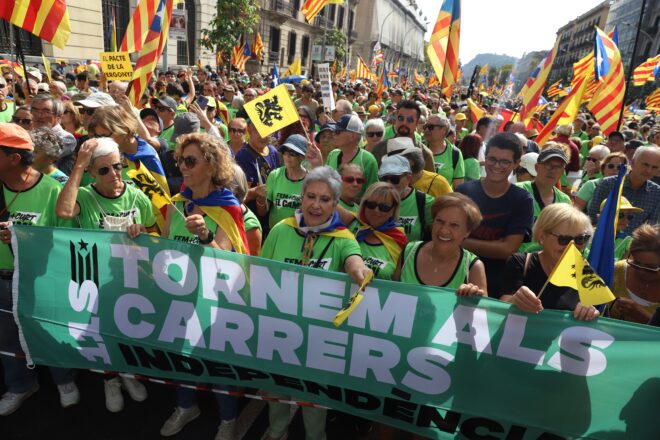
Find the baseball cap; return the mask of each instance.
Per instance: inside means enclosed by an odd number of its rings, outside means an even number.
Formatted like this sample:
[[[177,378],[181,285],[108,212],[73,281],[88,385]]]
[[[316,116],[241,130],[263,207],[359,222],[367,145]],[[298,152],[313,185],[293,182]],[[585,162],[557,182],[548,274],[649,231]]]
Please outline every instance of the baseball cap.
[[[141,120],[143,120],[148,117],[154,117],[159,124],[161,130],[162,132],[162,125],[163,125],[162,121],[155,110],[152,108],[145,108],[140,111],[139,115]]]
[[[29,150],[33,150],[32,140],[28,132],[24,128],[12,123],[0,123],[0,146],[2,146],[19,149]]]
[[[408,137],[396,137],[391,139],[387,140],[387,145],[386,150],[388,156],[401,154],[405,154],[412,150],[416,148],[412,140]]]
[[[456,113],[455,118],[456,121],[460,121],[468,119],[464,113]]]
[[[283,148],[287,148],[294,151],[299,154],[304,155],[306,154],[308,145],[307,144],[307,139],[303,136],[299,134],[293,134],[286,138],[285,142],[279,146],[280,152]]]
[[[561,149],[555,148],[547,148],[542,150],[539,154],[537,159],[537,163],[543,163],[551,159],[556,158],[562,160],[566,164],[570,163],[565,154]]]
[[[199,119],[196,114],[187,112],[189,113],[182,113],[178,115],[174,118],[173,124],[174,126],[171,138],[174,142],[180,135],[199,132],[200,127],[200,123]]]
[[[525,133],[525,136],[528,138],[534,137],[539,135],[539,131],[535,128],[532,128]]]
[[[177,110],[177,106],[176,101],[172,98],[168,96],[163,96],[165,97],[158,98],[154,98],[150,101],[152,106],[159,105],[166,107],[170,109],[174,112],[178,111]]]
[[[592,145],[594,146],[599,145],[603,142],[604,138],[605,137],[601,136],[597,135],[598,136],[594,136],[592,140]]]
[[[359,117],[351,114],[352,115],[343,115],[340,119],[336,124],[336,131],[347,131],[361,135],[363,134],[364,129],[363,124]]]
[[[207,107],[217,108],[216,107],[216,101],[215,97],[211,96],[205,96],[205,97],[207,100]]]
[[[225,87],[224,85],[223,91],[230,92],[235,92],[235,91],[234,87],[230,85],[226,85]]]
[[[525,169],[531,176],[536,177],[537,173],[535,167],[539,154],[534,152],[523,154],[520,161],[520,167]]]
[[[320,134],[326,131],[330,131],[335,132],[336,130],[336,124],[332,123],[327,123],[323,125],[322,125],[319,131],[319,132],[316,133],[315,137],[315,141],[318,143],[320,140]]]
[[[77,101],[76,105],[81,105],[85,107],[92,108],[96,108],[108,106],[113,106],[117,105],[113,99],[109,94],[102,92],[97,92],[91,94],[83,100]]]
[[[380,178],[390,175],[398,176],[404,174],[411,174],[411,170],[409,162],[406,158],[400,155],[394,155],[392,156],[388,156],[383,158],[378,174]]]

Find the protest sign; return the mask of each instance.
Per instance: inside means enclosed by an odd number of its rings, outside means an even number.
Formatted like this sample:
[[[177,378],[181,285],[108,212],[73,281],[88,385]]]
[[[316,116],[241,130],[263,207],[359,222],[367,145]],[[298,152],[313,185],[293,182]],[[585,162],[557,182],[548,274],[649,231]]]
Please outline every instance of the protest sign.
[[[331,83],[331,76],[329,64],[325,63],[318,65],[318,71],[321,87],[323,105],[326,111],[332,111],[335,107],[335,103]]]
[[[133,240],[123,233],[15,226],[13,238],[16,266],[14,277],[15,311],[28,361],[39,364],[129,372],[182,381],[231,384],[287,394],[437,439],[458,435],[469,438],[554,439],[565,437],[614,438],[652,438],[658,423],[654,413],[659,393],[660,329],[605,319],[589,322],[576,321],[569,312],[545,310],[536,316],[524,313],[510,305],[490,298],[458,297],[450,290],[377,280],[367,287],[362,301],[338,329],[331,321],[356,287],[347,276],[145,235]]]
[[[129,54],[128,52],[103,52],[100,54],[101,62],[101,68],[107,80],[114,81],[131,81],[133,76],[133,70]]]

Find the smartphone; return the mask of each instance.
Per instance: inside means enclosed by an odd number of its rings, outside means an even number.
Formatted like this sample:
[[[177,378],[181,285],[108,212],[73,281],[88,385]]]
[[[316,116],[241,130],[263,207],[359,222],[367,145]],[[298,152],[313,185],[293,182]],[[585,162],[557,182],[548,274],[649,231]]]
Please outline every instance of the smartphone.
[[[201,95],[197,95],[196,98],[197,103],[201,110],[205,110],[207,106],[208,102],[208,100],[205,96]]]

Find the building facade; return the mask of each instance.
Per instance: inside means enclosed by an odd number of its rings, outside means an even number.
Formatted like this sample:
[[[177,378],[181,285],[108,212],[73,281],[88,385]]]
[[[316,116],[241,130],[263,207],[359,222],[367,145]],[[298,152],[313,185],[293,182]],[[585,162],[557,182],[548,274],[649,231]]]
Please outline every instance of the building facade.
[[[560,41],[557,55],[549,75],[549,81],[553,82],[560,78],[571,79],[573,64],[593,50],[595,25],[606,31],[611,30],[606,27],[607,19],[610,8],[610,0],[606,0],[592,9],[566,24],[557,31],[557,37]]]

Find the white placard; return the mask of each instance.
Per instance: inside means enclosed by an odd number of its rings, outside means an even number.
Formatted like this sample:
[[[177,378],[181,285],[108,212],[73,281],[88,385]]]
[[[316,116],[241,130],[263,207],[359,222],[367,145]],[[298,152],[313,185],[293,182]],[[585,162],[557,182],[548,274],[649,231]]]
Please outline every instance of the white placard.
[[[334,110],[335,106],[334,96],[332,91],[331,80],[330,66],[328,63],[318,64],[318,71],[320,82],[322,95],[323,105],[326,111],[330,111]]]
[[[187,19],[186,10],[173,9],[172,13],[172,17],[170,25],[169,34],[169,38],[174,40],[183,41],[187,41]]]

